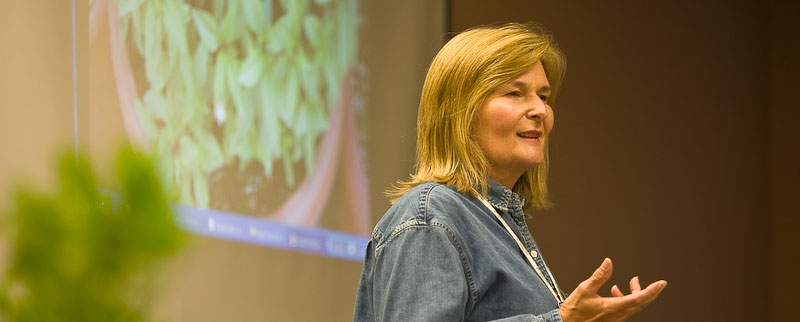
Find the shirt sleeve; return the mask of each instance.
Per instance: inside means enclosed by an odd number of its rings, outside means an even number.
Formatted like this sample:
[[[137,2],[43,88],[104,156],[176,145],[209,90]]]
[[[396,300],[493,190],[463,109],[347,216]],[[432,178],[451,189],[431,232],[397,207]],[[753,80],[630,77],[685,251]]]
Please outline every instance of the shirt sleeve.
[[[470,289],[471,277],[465,264],[465,256],[460,245],[452,233],[445,226],[434,224],[409,226],[389,237],[383,245],[375,245],[374,258],[367,255],[364,273],[371,276],[362,276],[361,287],[366,287],[369,295],[370,318],[365,320],[384,321],[465,321],[467,312],[471,306]],[[553,321],[562,321],[557,309],[540,315],[519,315],[496,320],[505,322],[526,321],[546,322]],[[355,321],[362,320],[356,316]]]

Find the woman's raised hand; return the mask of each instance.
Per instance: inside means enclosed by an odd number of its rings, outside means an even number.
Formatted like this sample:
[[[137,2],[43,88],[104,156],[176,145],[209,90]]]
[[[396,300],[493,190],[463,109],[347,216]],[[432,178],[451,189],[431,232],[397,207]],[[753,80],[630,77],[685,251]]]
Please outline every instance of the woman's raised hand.
[[[643,309],[657,298],[660,293],[667,285],[666,281],[662,280],[652,283],[642,290],[638,277],[632,278],[630,282],[631,294],[624,295],[616,285],[612,286],[611,291],[612,297],[601,297],[598,293],[599,288],[608,281],[612,274],[612,261],[607,257],[601,265],[588,279],[580,283],[577,287],[563,303],[560,309],[562,320],[566,322],[601,321],[624,321],[637,312]]]

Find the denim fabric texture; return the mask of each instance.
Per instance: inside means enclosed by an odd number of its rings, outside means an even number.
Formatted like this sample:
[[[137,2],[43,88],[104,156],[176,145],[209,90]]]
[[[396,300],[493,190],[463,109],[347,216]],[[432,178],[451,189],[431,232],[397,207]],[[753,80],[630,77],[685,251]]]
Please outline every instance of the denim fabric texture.
[[[367,248],[355,305],[354,321],[561,321],[557,301],[527,261],[514,240],[486,206],[477,198],[459,193],[451,187],[442,184],[429,182],[416,186],[401,197],[387,212],[375,227]],[[518,195],[491,179],[487,198],[520,239],[528,251],[536,251],[534,260],[545,275],[547,271],[540,251],[524,222],[523,201]]]

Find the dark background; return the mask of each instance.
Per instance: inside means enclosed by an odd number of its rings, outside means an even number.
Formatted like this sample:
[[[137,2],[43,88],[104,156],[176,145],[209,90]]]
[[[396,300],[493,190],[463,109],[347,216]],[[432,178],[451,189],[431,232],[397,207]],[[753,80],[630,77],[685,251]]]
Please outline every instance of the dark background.
[[[477,24],[538,21],[551,30],[568,59],[567,77],[555,109],[556,124],[551,143],[551,186],[556,208],[536,215],[529,223],[562,287],[570,291],[607,257],[614,259],[614,276],[603,292],[615,282],[627,291],[629,278],[638,274],[644,284],[663,278],[670,284],[655,303],[634,317],[633,321],[796,321],[793,306],[798,300],[800,262],[798,257],[800,207],[796,204],[800,140],[796,130],[798,122],[798,67],[800,30],[796,21],[800,8],[797,1],[572,1],[451,0],[449,30],[456,33]]]

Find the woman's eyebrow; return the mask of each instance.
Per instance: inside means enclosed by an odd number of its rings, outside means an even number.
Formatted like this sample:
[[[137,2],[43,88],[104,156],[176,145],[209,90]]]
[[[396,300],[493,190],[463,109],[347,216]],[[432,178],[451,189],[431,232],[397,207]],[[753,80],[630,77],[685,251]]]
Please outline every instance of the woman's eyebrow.
[[[507,83],[507,84],[511,85],[511,86],[523,88],[528,88],[528,84],[525,82],[518,80],[513,80]]]
[[[513,80],[506,84],[516,87],[525,89],[529,88],[529,84],[525,82],[518,80]],[[536,90],[537,94],[550,93],[552,88],[548,85],[543,85]]]
[[[548,94],[551,92],[551,88],[549,85],[545,85],[541,87],[537,90],[538,95],[539,94]]]

